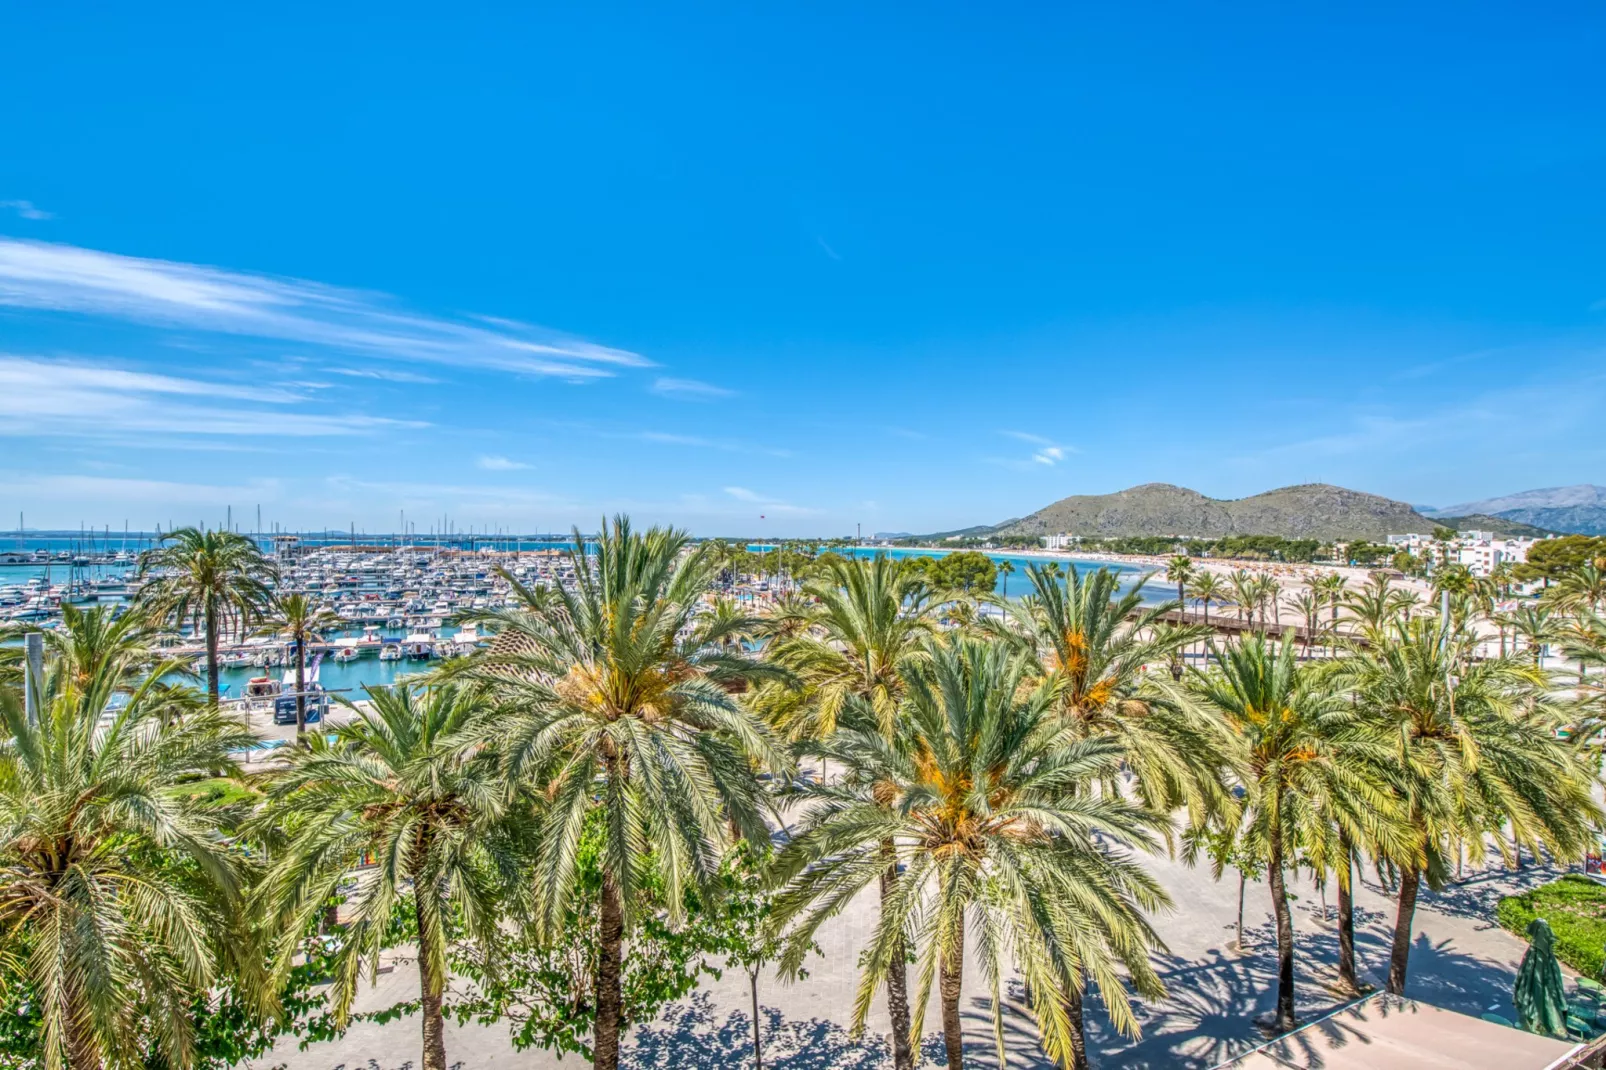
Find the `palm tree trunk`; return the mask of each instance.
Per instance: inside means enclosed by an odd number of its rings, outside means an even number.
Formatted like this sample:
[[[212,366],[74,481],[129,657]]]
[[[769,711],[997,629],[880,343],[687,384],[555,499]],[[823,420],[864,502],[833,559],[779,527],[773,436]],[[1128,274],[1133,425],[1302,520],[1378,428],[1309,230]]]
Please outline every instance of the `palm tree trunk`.
[[[1411,942],[1415,908],[1420,879],[1420,873],[1413,866],[1401,873],[1396,924],[1391,952],[1387,991],[1396,995],[1404,995]]]
[[[204,623],[208,684],[208,704],[215,710],[220,702],[220,691],[218,649],[218,626],[215,599],[208,597],[205,604],[204,615]]]
[[[1338,918],[1339,952],[1338,967],[1341,983],[1354,993],[1360,990],[1356,972],[1354,938],[1353,891],[1351,882],[1353,877],[1353,849],[1346,837],[1341,837],[1341,849],[1344,857],[1345,867],[1338,882]]]
[[[942,1009],[945,1046],[949,1070],[963,1070],[963,1045],[962,1024],[960,1016],[960,1001],[963,965],[963,938],[961,934],[951,956],[944,956],[939,965],[939,986]]]
[[[306,637],[299,634],[296,638],[297,658],[296,689],[296,736],[298,744],[305,746],[304,736],[306,728],[306,698],[305,689]]]
[[[914,1062],[910,1036],[911,1018],[908,997],[906,955],[901,941],[894,954],[894,960],[889,966],[886,983],[889,1015],[892,1029],[892,1045],[895,1070],[913,1070]],[[887,902],[893,895],[898,877],[895,847],[892,841],[888,840],[881,844],[882,855],[890,861],[880,877],[880,896],[883,913],[888,909]]]
[[[1282,868],[1282,846],[1280,832],[1274,827],[1270,839],[1268,865],[1269,884],[1273,902],[1276,933],[1278,945],[1278,984],[1276,1013],[1274,1028],[1279,1033],[1291,1032],[1296,1026],[1294,1003],[1294,955],[1292,922],[1286,894],[1284,874]]]
[[[419,937],[419,958],[422,1025],[422,1070],[446,1070],[442,1000],[444,989],[444,977],[439,975],[435,958],[429,949],[431,944],[441,939],[441,934],[435,932],[433,922],[423,907],[421,892],[415,888],[414,895],[415,916]]]
[[[1066,991],[1066,1007],[1071,1039],[1071,1063],[1068,1070],[1089,1070],[1086,1048],[1085,1025],[1082,989],[1071,987]]]
[[[621,895],[611,876],[605,873],[602,881],[600,950],[595,986],[595,997],[597,1012],[593,1045],[595,1070],[617,1070],[619,1060],[623,1013],[622,1000],[622,965],[623,915]]]

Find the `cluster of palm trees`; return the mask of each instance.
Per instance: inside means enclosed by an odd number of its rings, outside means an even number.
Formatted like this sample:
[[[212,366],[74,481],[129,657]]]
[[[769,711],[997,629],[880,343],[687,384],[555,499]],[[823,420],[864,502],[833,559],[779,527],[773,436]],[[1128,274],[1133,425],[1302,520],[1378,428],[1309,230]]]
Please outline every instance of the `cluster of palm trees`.
[[[308,932],[325,932],[334,1019],[342,1023],[400,923],[418,949],[424,1068],[445,1070],[445,1004],[454,942],[493,949],[513,931],[558,939],[599,829],[600,909],[590,1045],[596,1067],[617,1067],[626,1023],[623,972],[649,884],[674,914],[716,890],[723,861],[744,842],[770,845],[771,935],[780,941],[782,974],[798,972],[822,925],[864,896],[874,913],[852,1015],[857,1028],[884,999],[896,1070],[912,1069],[934,994],[950,1068],[963,1066],[961,994],[969,968],[992,998],[994,1042],[1002,1054],[1004,985],[1018,975],[1047,1055],[1072,1070],[1086,1067],[1089,984],[1117,1031],[1138,1032],[1133,997],[1165,998],[1151,957],[1164,946],[1155,918],[1172,904],[1143,857],[1224,840],[1268,875],[1278,940],[1277,1030],[1293,1028],[1297,958],[1286,883],[1298,871],[1338,885],[1341,975],[1359,988],[1350,889],[1365,862],[1399,890],[1388,988],[1404,991],[1416,894],[1494,849],[1581,857],[1604,819],[1592,799],[1600,690],[1565,688],[1526,656],[1480,657],[1471,617],[1421,618],[1386,588],[1318,588],[1308,620],[1345,597],[1355,634],[1327,633],[1332,658],[1266,634],[1266,601],[1239,591],[1263,627],[1221,644],[1205,623],[1175,622],[1184,598],[1220,602],[1220,580],[1168,569],[1180,600],[1148,607],[1109,570],[1028,566],[1024,599],[937,590],[891,560],[826,559],[797,593],[758,617],[715,598],[718,552],[670,529],[635,530],[621,517],[576,549],[572,588],[514,588],[513,605],[480,616],[495,638],[487,649],[385,690],[248,774],[241,760],[259,741],[219,703],[214,667],[204,696],[175,680],[183,667],[163,657],[163,631],[189,622],[214,652],[220,633],[269,626],[306,643],[335,623],[304,597],[274,594],[272,567],[238,535],[182,531],[148,560],[143,607],[120,618],[68,608],[30,705],[9,662],[0,663],[0,978],[23,989],[39,1017],[39,1059],[50,1068],[196,1062],[194,1008],[228,976],[255,1015],[270,1018]],[[1208,660],[1185,669],[1181,652],[1203,642]]]

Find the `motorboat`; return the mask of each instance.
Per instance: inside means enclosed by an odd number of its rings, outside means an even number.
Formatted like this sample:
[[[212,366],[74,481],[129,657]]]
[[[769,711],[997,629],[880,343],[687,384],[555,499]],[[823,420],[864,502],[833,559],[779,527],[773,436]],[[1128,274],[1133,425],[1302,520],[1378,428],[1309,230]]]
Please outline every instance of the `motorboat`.
[[[402,659],[403,655],[401,643],[393,642],[386,642],[382,644],[379,653],[379,659],[381,662],[398,661]]]
[[[321,655],[317,655],[306,668],[303,677],[305,704],[305,722],[310,724],[321,721],[329,706],[329,696],[323,689],[320,682]],[[280,692],[274,699],[273,719],[275,724],[282,725],[296,724],[297,718],[297,670],[293,667],[286,671],[282,680]]]

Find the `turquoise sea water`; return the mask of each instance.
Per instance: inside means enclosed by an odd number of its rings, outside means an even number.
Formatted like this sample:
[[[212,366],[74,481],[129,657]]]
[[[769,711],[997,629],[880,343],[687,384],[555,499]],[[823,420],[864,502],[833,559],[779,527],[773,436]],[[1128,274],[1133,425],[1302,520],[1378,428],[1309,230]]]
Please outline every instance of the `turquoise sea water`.
[[[1012,574],[1000,574],[998,592],[1012,599],[1023,597],[1031,591],[1031,583],[1026,574],[1028,566],[1041,567],[1057,559],[1063,568],[1066,564],[1074,565],[1082,573],[1103,567],[1117,573],[1120,579],[1119,591],[1123,594],[1130,590],[1143,575],[1143,571],[1133,566],[1107,561],[1072,560],[1029,557],[989,551],[986,555],[995,563],[1008,562],[1017,570]],[[896,548],[857,547],[842,552],[864,558],[882,555],[895,559],[917,556],[942,556],[928,550]],[[1142,590],[1143,600],[1149,603],[1159,603],[1175,597],[1174,589],[1168,588],[1161,577],[1149,582]]]

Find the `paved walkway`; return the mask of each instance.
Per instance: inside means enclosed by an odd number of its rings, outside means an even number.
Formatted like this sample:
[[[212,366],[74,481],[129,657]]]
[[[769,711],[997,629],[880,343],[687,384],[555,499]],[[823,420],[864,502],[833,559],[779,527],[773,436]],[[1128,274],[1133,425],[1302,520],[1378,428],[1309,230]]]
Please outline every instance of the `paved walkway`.
[[[1274,1009],[1275,952],[1268,892],[1263,884],[1249,884],[1245,913],[1247,953],[1231,951],[1239,888],[1235,875],[1212,882],[1209,871],[1155,858],[1151,866],[1178,906],[1155,922],[1169,950],[1156,960],[1170,997],[1138,1008],[1144,1036],[1135,1040],[1115,1034],[1096,999],[1089,1002],[1090,1054],[1096,1066],[1131,1068],[1209,1068],[1240,1053],[1261,1040],[1252,1019]],[[1509,996],[1525,945],[1494,925],[1494,905],[1500,896],[1559,875],[1530,866],[1518,874],[1495,868],[1438,894],[1424,890],[1417,912],[1408,996],[1475,1016],[1495,1006],[1510,1018]],[[866,1069],[891,1065],[882,1039],[889,1025],[879,1003],[862,1043],[847,1035],[859,953],[874,922],[874,896],[867,894],[821,931],[823,956],[810,960],[808,979],[786,987],[766,976],[760,986],[766,1070]],[[634,1030],[627,1045],[626,1065],[641,1068],[704,1067],[732,1070],[752,1065],[750,999],[745,974],[732,970],[650,1024]],[[418,1020],[412,1017],[382,1026],[358,1024],[339,1041],[318,1044],[301,1053],[290,1038],[255,1065],[300,1070],[410,1070],[420,1065]],[[1320,983],[1336,961],[1336,931],[1322,916],[1319,893],[1305,881],[1291,885],[1298,952],[1299,1015],[1313,1018],[1339,1003]],[[509,1067],[576,1070],[587,1064],[574,1054],[560,1060],[546,1051],[513,1052],[504,1027],[448,1026],[448,1063],[469,1070]],[[1386,970],[1394,906],[1369,874],[1357,892],[1357,945],[1363,975],[1380,987]],[[977,1066],[994,1065],[990,1017],[980,978],[969,970],[966,981],[967,1050]],[[1047,1067],[1022,1004],[1014,1001],[1006,1018],[1010,1066]],[[360,1010],[417,997],[416,973],[405,960],[359,1000]],[[926,1064],[943,1063],[936,1000],[927,1012]]]

